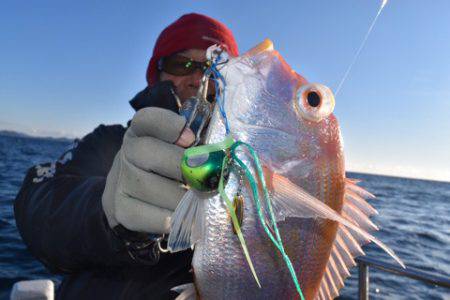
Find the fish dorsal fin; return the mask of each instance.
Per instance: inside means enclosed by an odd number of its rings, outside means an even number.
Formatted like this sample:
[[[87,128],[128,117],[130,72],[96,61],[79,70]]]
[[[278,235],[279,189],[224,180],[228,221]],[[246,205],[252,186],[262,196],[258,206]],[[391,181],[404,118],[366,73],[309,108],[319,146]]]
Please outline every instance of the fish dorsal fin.
[[[284,221],[287,217],[306,218],[319,218],[332,220],[338,222],[338,228],[335,240],[330,253],[330,259],[325,270],[316,299],[331,299],[338,295],[338,291],[344,280],[349,275],[348,268],[356,265],[354,258],[364,254],[361,246],[369,242],[373,242],[387,253],[403,267],[404,265],[400,258],[396,256],[394,252],[379,240],[367,231],[377,230],[377,228],[369,219],[369,215],[376,214],[376,210],[365,201],[365,198],[374,198],[374,196],[360,187],[353,181],[346,181],[342,213],[336,211],[298,186],[282,175],[276,173],[272,173],[268,181],[272,193],[273,207],[277,221]],[[355,204],[355,201],[359,202],[359,206]]]
[[[370,241],[359,235],[353,231],[351,232],[340,223],[336,235],[336,236],[324,274],[316,298],[322,300],[335,298],[339,295],[339,291],[344,285],[344,281],[350,274],[349,269],[356,265],[355,258],[365,254],[361,247]],[[378,227],[371,222],[369,218],[372,215],[377,214],[376,210],[364,199],[367,198],[373,198],[373,195],[367,192],[363,188],[357,186],[355,181],[351,180],[346,180],[345,193],[342,214],[346,219],[366,231],[371,231],[378,230]]]
[[[246,52],[244,55],[247,56],[253,56],[258,54],[264,51],[272,51],[274,48],[273,42],[269,39],[265,39],[265,40]]]

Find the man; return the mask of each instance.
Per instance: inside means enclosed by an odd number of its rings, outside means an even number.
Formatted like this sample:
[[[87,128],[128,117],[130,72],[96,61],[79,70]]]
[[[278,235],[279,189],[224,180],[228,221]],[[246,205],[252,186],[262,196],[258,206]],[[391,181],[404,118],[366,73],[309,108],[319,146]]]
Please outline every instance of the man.
[[[192,252],[188,251],[172,254],[161,252],[156,241],[169,231],[170,216],[185,193],[181,183],[180,160],[185,148],[192,144],[194,136],[191,130],[185,127],[186,120],[178,114],[177,102],[173,94],[175,92],[181,101],[196,95],[205,66],[205,49],[214,44],[222,44],[232,56],[238,55],[237,45],[230,30],[214,19],[198,14],[189,14],[183,16],[164,30],[158,38],[147,71],[148,86],[129,102],[137,112],[127,128],[117,125],[107,126],[101,125],[85,137],[56,163],[34,167],[29,170],[15,202],[15,214],[18,228],[31,253],[53,272],[67,274],[56,295],[59,299],[173,299],[177,294],[169,289],[193,280],[190,268]]]

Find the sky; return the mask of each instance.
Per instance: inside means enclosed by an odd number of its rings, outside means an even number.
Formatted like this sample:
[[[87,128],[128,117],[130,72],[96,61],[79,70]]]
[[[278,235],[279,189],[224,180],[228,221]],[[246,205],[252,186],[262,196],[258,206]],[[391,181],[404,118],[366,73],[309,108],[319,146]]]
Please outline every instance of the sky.
[[[258,1],[0,1],[0,129],[11,129],[39,135],[79,137],[90,132],[100,124],[125,124],[134,114],[128,102],[136,93],[145,87],[145,72],[155,41],[161,30],[184,13],[195,12],[206,14],[226,23],[234,34],[242,53],[269,37],[292,68],[312,82],[320,82],[335,90],[351,62],[381,4],[379,0],[297,0],[266,3]],[[339,120],[344,138],[347,170],[354,171],[450,181],[450,0],[389,0],[359,56],[336,98],[335,115]]]

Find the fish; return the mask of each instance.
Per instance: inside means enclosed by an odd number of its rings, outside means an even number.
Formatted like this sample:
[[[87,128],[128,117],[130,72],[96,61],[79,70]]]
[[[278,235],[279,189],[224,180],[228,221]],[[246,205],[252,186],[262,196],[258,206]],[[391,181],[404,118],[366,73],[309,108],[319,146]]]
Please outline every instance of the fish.
[[[270,208],[266,202],[262,203],[266,225],[259,218],[252,189],[240,172],[230,172],[223,192],[233,201],[233,206],[245,244],[238,238],[229,209],[221,195],[216,192],[201,192],[191,188],[183,198],[172,217],[169,249],[174,252],[193,246],[194,252],[192,263],[194,282],[174,289],[180,292],[179,299],[301,299],[332,299],[339,295],[339,290],[343,287],[357,256],[364,255],[362,246],[372,241],[391,255],[398,263],[403,264],[393,251],[372,235],[378,228],[369,218],[378,212],[366,201],[375,197],[359,186],[357,180],[346,178],[343,140],[338,121],[333,112],[335,102],[333,94],[329,88],[323,85],[309,82],[291,68],[268,39],[237,58],[229,58],[227,63],[221,66],[220,73],[224,80],[222,109],[227,113],[225,122],[220,105],[216,103],[205,137],[205,143],[214,145],[223,141],[229,125],[229,135],[235,140],[250,145],[257,155],[264,173],[263,179],[267,186],[268,196],[273,206],[273,214],[285,252],[292,265],[294,275],[288,269],[286,259],[269,237],[264,227],[270,223]],[[251,174],[257,178],[256,163],[243,148],[235,153],[249,168]],[[295,284],[295,279],[299,284],[302,296]],[[259,195],[263,194],[263,188],[259,187]],[[273,226],[270,231],[275,235]]]

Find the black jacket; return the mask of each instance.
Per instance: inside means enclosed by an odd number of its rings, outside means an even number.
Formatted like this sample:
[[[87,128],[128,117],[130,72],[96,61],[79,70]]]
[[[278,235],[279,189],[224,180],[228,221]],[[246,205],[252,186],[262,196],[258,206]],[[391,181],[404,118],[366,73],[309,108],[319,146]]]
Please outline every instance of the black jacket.
[[[173,299],[177,294],[169,289],[184,283],[192,282],[190,267],[192,255],[190,251],[174,254],[158,254],[152,236],[130,232],[123,228],[110,229],[102,208],[101,199],[105,187],[106,177],[112,165],[113,159],[120,148],[126,128],[120,125],[105,126],[101,125],[86,136],[56,162],[32,167],[28,172],[15,202],[14,208],[17,226],[30,252],[54,273],[67,274],[57,292],[57,298],[62,299]],[[156,100],[147,88],[137,95],[130,103],[136,110],[149,106],[157,106],[173,110],[177,107],[172,102]]]

